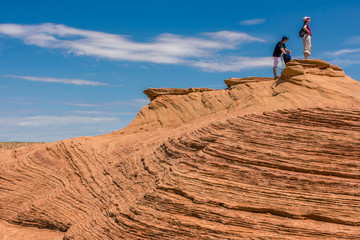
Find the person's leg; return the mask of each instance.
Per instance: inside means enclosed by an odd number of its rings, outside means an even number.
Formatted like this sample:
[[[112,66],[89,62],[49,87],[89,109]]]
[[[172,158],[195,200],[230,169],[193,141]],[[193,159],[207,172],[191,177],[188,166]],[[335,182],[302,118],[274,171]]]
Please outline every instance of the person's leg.
[[[304,59],[307,59],[306,46],[306,36],[307,35],[303,36],[302,41],[303,39],[303,44],[304,48],[303,52],[304,56]]]
[[[279,59],[278,57],[273,57],[273,69],[274,79],[278,78],[277,77],[277,67]]]
[[[311,36],[308,36],[307,43],[308,41],[308,59],[310,57],[312,50],[311,40]]]
[[[278,78],[277,77],[277,67],[275,66],[273,67],[274,79]]]
[[[309,57],[311,53],[311,36],[307,35],[306,34],[303,38],[304,50],[304,57],[305,59],[309,59]]]

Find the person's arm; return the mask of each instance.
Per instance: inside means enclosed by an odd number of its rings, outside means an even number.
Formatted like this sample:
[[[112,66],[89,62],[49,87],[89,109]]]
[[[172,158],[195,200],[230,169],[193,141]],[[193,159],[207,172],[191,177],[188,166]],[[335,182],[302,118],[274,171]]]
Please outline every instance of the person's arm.
[[[304,31],[308,34],[310,34],[310,32],[307,28],[307,25],[304,25],[303,30],[304,28]]]
[[[290,53],[291,56],[291,50],[289,50],[285,48],[285,51],[289,53]]]
[[[285,49],[287,48],[283,49],[285,48],[280,48],[280,49],[283,54],[287,54],[286,53]]]

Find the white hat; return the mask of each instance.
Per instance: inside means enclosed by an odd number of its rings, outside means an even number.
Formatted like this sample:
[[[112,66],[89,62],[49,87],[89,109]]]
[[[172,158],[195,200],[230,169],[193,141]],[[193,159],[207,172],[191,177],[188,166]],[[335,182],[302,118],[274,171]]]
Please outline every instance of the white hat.
[[[306,16],[303,18],[303,21],[307,21],[305,20],[310,19],[310,17]]]

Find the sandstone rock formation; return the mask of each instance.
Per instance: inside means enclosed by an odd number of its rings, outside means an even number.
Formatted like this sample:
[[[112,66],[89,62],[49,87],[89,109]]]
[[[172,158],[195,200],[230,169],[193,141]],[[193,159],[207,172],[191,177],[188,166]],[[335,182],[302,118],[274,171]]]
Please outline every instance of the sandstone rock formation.
[[[4,221],[0,221],[0,239],[3,240],[15,240],[19,239],[24,240],[62,240],[64,237],[64,233],[58,231],[46,229],[41,229],[34,227],[27,227],[18,225],[10,224]]]
[[[231,78],[224,80],[225,84],[230,88],[232,86],[240,84],[252,83],[256,82],[269,81],[274,81],[274,79],[272,78],[253,77],[252,77],[248,77],[244,78]]]
[[[154,100],[156,97],[164,95],[182,95],[194,92],[200,92],[209,91],[213,91],[213,89],[205,88],[191,88],[187,89],[175,88],[149,88],[145,90],[144,89],[144,94],[148,96],[151,99],[149,100]]]
[[[344,107],[350,107],[355,106],[359,97],[359,93],[353,89],[358,89],[358,82],[345,75],[345,73],[338,67],[329,64],[320,60],[292,60],[282,72],[281,78],[275,82],[269,78],[257,78],[253,77],[245,78],[232,78],[225,81],[229,88],[224,90],[204,91],[182,94],[188,90],[183,89],[181,95],[179,90],[170,89],[171,94],[165,94],[157,98],[152,98],[150,94],[151,103],[140,111],[132,123],[123,130],[126,132],[134,132],[154,129],[160,127],[171,127],[176,126],[208,116],[215,117],[215,115],[233,114],[235,112],[240,111],[243,113],[261,113],[264,111],[272,111],[280,109],[335,106]],[[165,93],[165,90],[160,90]]]
[[[337,77],[345,77],[345,73],[338,66],[332,65],[324,61],[320,60],[293,60],[287,64],[287,67],[282,71],[281,76],[284,79],[289,79],[296,76],[300,75],[309,74],[322,76]]]
[[[63,234],[65,239],[251,239],[358,239],[360,235],[360,83],[345,75],[341,69],[319,60],[292,60],[285,68],[280,79],[271,82],[268,78],[226,79],[229,89],[208,91],[168,90],[164,89],[147,91],[152,101],[142,109],[132,123],[124,129],[105,135],[94,137],[83,137],[0,152],[0,219],[5,221],[4,234],[8,234],[6,226],[22,226],[16,231],[24,232],[35,227]]]

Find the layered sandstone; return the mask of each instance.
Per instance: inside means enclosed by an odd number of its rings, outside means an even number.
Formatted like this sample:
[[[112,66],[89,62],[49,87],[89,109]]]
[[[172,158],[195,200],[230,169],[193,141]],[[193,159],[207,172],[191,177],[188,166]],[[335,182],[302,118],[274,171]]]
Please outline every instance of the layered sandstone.
[[[135,132],[154,129],[160,127],[173,127],[199,119],[212,116],[221,115],[232,114],[237,111],[244,113],[260,113],[264,111],[272,111],[280,109],[335,106],[344,107],[351,107],[356,105],[360,96],[357,91],[359,83],[348,76],[338,67],[321,60],[292,60],[282,72],[280,78],[276,81],[270,78],[255,77],[226,79],[225,83],[230,88],[221,90],[190,92],[186,89],[178,90],[170,89],[167,91],[162,89],[160,94],[156,95],[156,98],[149,94],[151,100],[150,104],[142,109],[132,123],[123,130],[127,132]]]
[[[152,102],[156,97],[166,95],[182,95],[196,92],[213,91],[213,89],[205,88],[191,88],[187,89],[177,88],[149,88],[145,90],[144,89],[144,94],[148,96]]]
[[[225,84],[230,88],[232,86],[240,84],[245,84],[257,82],[266,81],[272,81],[275,79],[271,78],[253,77],[248,77],[244,78],[231,78],[224,80]]]
[[[345,75],[341,69],[319,60],[297,60],[289,62],[278,81],[263,78],[235,79],[227,80],[228,89],[211,91],[175,92],[171,90],[155,90],[149,97],[154,96],[150,104],[142,109],[132,123],[124,129],[110,134],[94,137],[83,137],[0,152],[0,217],[9,227],[20,226],[18,231],[24,232],[37,228],[65,235],[64,239],[293,239],[358,239],[360,231],[360,83]]]

